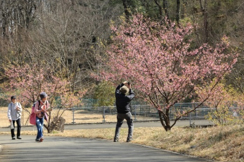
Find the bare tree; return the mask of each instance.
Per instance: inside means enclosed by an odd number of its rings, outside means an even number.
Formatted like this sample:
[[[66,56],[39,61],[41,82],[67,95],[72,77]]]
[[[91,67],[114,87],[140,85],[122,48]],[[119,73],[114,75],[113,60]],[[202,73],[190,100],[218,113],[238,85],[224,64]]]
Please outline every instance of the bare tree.
[[[72,83],[72,87],[73,91],[82,86],[88,86],[90,79],[90,71],[96,68],[97,55],[103,54],[103,44],[105,40],[109,39],[110,34],[110,30],[109,28],[111,20],[115,19],[121,12],[117,12],[117,8],[109,7],[109,0],[103,1],[74,1],[76,0],[70,1],[63,0],[53,4],[46,4],[42,3],[42,7],[39,8],[37,12],[37,30],[30,32],[29,35],[30,39],[32,40],[28,47],[28,54],[30,59],[35,62],[41,60],[43,61],[54,69],[60,77],[68,78]],[[56,10],[49,11],[50,7],[51,8]]]

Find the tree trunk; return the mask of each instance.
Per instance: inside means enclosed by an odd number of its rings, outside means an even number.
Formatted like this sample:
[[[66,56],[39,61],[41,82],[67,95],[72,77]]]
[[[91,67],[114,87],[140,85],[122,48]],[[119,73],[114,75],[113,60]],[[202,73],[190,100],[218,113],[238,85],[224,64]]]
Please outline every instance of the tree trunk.
[[[177,4],[176,13],[176,19],[177,25],[179,25],[180,15],[180,0],[176,0]]]
[[[166,131],[170,131],[171,129],[170,123],[170,119],[169,116],[165,115],[166,116],[162,115],[162,114],[159,110],[158,112],[160,120],[161,123],[165,130]]]
[[[167,19],[169,20],[168,6],[168,1],[167,0],[163,0],[163,8]]]
[[[64,127],[66,120],[62,117],[55,116],[52,121],[49,125],[44,125],[44,126],[47,130],[48,133],[52,133],[54,130],[64,132]]]
[[[126,17],[126,20],[129,21],[130,14],[128,5],[128,1],[126,0],[122,0],[124,8],[124,12]]]
[[[6,37],[6,20],[5,13],[2,13],[2,36],[5,37]],[[2,12],[4,12],[3,10]]]
[[[52,131],[50,128],[51,124],[51,120],[52,116],[51,117],[52,113],[50,110],[48,117],[47,125],[44,124],[44,126],[47,130],[48,133],[51,133]]]
[[[51,134],[50,127],[48,125],[44,124],[44,126],[49,134],[50,132]]]
[[[159,14],[159,18],[162,19],[163,15],[162,11],[162,7],[158,2],[158,0],[154,0],[155,4],[158,6]]]
[[[207,43],[209,38],[208,23],[208,19],[207,4],[207,0],[204,0],[204,5],[203,6],[203,1],[202,3],[203,0],[201,0],[200,0],[200,4],[201,10],[204,18],[203,22],[204,20],[204,28],[205,38],[204,42]]]

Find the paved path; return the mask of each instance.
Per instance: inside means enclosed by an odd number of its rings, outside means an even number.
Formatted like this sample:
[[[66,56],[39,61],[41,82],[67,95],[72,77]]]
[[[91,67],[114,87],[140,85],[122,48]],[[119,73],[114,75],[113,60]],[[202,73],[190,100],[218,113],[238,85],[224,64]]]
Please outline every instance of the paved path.
[[[33,136],[23,136],[23,140],[16,140],[14,141],[10,140],[9,136],[0,136],[0,144],[5,145],[2,153],[0,153],[0,161],[3,162],[55,162],[82,162],[80,161],[89,162],[89,161],[94,162],[98,161],[101,162],[150,162],[196,162],[205,161],[201,159],[191,158],[173,153],[165,152],[161,150],[146,147],[125,143],[114,143],[109,141],[103,140],[97,140],[77,138],[68,138],[50,137],[46,137],[44,143],[36,143]]]
[[[65,129],[67,130],[82,129],[90,129],[107,128],[113,128],[115,127],[115,123],[108,124],[106,123],[104,124],[89,124],[71,125],[65,125]],[[134,123],[135,127],[162,127],[159,121],[157,122],[136,122]],[[211,125],[213,124],[209,121],[205,120],[195,120],[191,122],[196,124],[194,125]],[[176,126],[188,126],[190,125],[188,120],[182,120],[177,122]],[[36,130],[36,127],[34,126],[30,126],[32,127],[22,127],[22,130]],[[0,132],[4,132],[9,131],[9,128],[0,128]],[[122,127],[127,127],[127,125],[125,121]]]

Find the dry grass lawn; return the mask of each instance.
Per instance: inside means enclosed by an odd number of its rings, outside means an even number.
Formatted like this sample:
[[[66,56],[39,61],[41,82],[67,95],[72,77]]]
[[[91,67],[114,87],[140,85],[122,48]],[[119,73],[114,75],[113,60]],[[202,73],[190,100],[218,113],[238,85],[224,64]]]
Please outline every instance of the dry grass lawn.
[[[101,123],[103,122],[103,118],[102,113],[95,113],[84,110],[78,110],[76,111],[75,112],[75,123]],[[7,116],[7,107],[0,107],[0,127],[7,127],[10,125]],[[63,116],[66,120],[66,124],[69,124],[73,122],[73,112],[69,110],[66,110],[63,115]],[[27,123],[28,116],[29,118],[29,114],[27,111],[23,111],[22,116],[22,125],[30,125],[28,121]],[[116,122],[116,115],[114,115],[106,114],[105,118],[106,122]],[[137,120],[154,120],[157,118],[150,117],[146,117],[137,115]],[[57,108],[52,111],[52,116],[55,116],[58,112]],[[30,112],[31,112],[31,108],[26,109]]]
[[[236,125],[234,126],[216,127],[199,129],[201,128],[194,129],[188,128],[179,128],[177,127],[173,128],[171,132],[166,132],[161,128],[135,128],[134,135],[134,139],[132,143],[151,146],[162,149],[169,150],[190,155],[211,159],[218,161],[225,161],[232,162],[244,161],[244,127],[241,125]],[[97,138],[102,139],[113,140],[114,129],[110,128],[108,129],[99,129],[67,130],[63,133],[57,132],[47,135],[49,136],[77,137],[92,138]],[[120,142],[126,141],[127,129],[121,129]],[[28,131],[23,134],[31,135],[35,135],[37,131]],[[9,134],[9,132],[3,132],[0,134]]]

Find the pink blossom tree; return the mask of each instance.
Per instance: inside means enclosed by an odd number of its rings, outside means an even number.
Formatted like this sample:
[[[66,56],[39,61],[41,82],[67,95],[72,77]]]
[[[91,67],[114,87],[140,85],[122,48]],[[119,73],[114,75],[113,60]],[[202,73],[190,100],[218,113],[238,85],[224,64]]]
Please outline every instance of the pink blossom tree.
[[[17,65],[6,68],[5,71],[6,76],[9,80],[9,82],[5,84],[4,90],[9,93],[16,94],[23,104],[27,105],[32,104],[36,101],[39,100],[39,96],[40,92],[45,91],[49,96],[49,100],[51,107],[60,107],[56,115],[56,119],[58,119],[63,115],[64,111],[71,107],[75,105],[80,101],[78,97],[82,97],[83,93],[78,92],[75,96],[75,93],[71,91],[71,83],[65,79],[62,79],[54,75],[54,74],[50,68],[42,68],[36,64],[32,65],[26,64],[24,67]],[[45,126],[49,132],[51,132],[50,128],[51,126],[52,114],[50,111],[49,116],[49,121]],[[58,105],[57,98],[61,99],[60,100]]]
[[[137,92],[137,96],[141,97],[152,104],[158,111],[161,123],[166,131],[170,130],[181,117],[195,110],[207,100],[215,87],[226,73],[228,73],[237,60],[237,53],[233,52],[228,49],[229,45],[226,37],[224,37],[221,43],[213,47],[205,43],[201,47],[195,48],[191,47],[193,40],[189,38],[193,29],[190,23],[178,28],[174,23],[168,24],[167,21],[163,24],[151,20],[140,15],[137,15],[132,17],[129,23],[124,23],[118,27],[112,26],[111,29],[115,33],[112,39],[113,42],[107,51],[108,56],[104,61],[104,68],[100,72],[99,78],[105,80],[115,81],[128,80],[132,81],[133,85]],[[200,102],[200,103],[190,110],[176,115],[172,124],[170,121],[170,109],[174,104],[194,95],[196,90],[200,89],[206,85],[212,85],[207,94]],[[216,78],[216,83],[212,84],[213,78]]]
[[[5,91],[14,91],[14,92],[18,91],[17,95],[21,98],[22,102],[25,104],[33,103],[39,99],[39,94],[43,91],[47,92],[49,96],[49,100],[51,104],[56,104],[53,102],[57,96],[60,97],[64,95],[69,92],[70,82],[67,81],[53,75],[50,69],[39,68],[38,65],[26,65],[22,67],[17,65],[5,69],[5,73],[9,81],[6,85],[5,89],[7,90]],[[69,101],[65,101],[68,102],[69,104]]]

